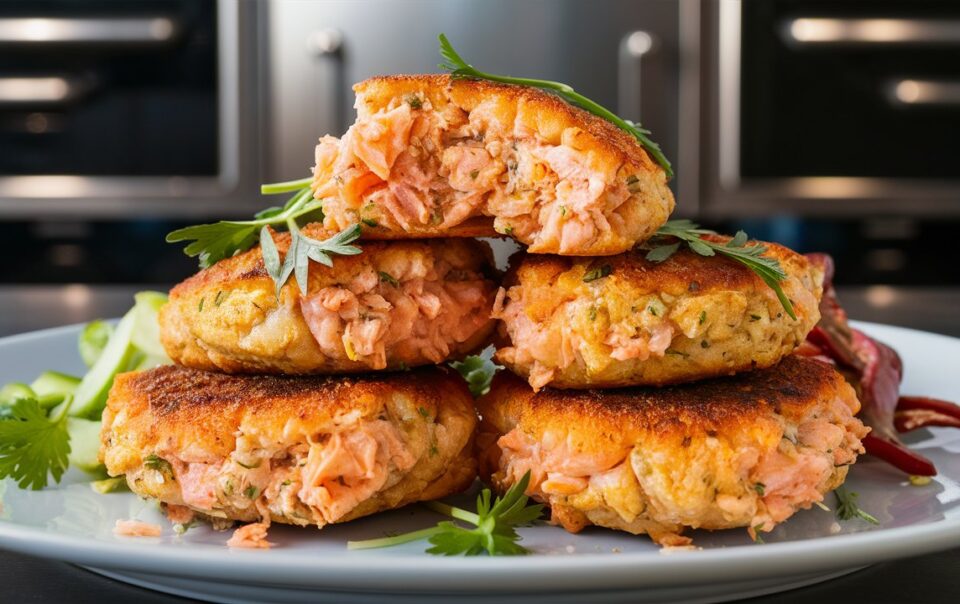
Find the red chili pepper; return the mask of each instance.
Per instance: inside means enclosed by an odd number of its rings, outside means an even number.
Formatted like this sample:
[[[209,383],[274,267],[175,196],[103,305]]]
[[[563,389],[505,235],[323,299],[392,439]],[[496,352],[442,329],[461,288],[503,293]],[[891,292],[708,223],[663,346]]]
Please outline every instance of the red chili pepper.
[[[926,397],[908,396],[903,396],[899,398],[894,419],[895,426],[898,432],[906,432],[926,426],[955,427],[960,429],[960,406],[948,401]]]
[[[931,476],[937,473],[931,461],[907,448],[896,434],[924,426],[939,426],[960,427],[960,407],[948,402],[924,397],[899,397],[899,388],[902,376],[902,363],[896,352],[891,348],[850,327],[846,314],[836,297],[832,282],[834,267],[832,259],[824,254],[807,254],[808,260],[824,272],[824,287],[820,307],[821,320],[808,335],[805,343],[797,352],[806,356],[825,356],[833,360],[843,375],[854,387],[862,405],[859,418],[873,430],[862,442],[867,452],[884,460],[910,475]]]
[[[866,452],[883,460],[910,475],[923,476],[933,476],[937,474],[934,464],[927,458],[901,444],[892,442],[878,437],[868,433],[862,440]]]

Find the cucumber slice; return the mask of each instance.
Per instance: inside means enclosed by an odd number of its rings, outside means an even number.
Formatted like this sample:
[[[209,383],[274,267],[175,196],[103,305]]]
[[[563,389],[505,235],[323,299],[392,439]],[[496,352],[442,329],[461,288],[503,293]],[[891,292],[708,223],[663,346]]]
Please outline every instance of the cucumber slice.
[[[77,418],[70,416],[67,420],[67,428],[70,438],[70,444],[71,450],[68,457],[69,464],[89,473],[99,473],[103,470],[99,458],[101,422]]]
[[[91,482],[91,488],[100,495],[121,491],[129,491],[126,480],[124,476],[120,476],[116,477],[108,478]]]
[[[131,356],[136,351],[132,344],[132,334],[136,321],[136,305],[121,320],[102,353],[88,373],[82,379],[75,392],[74,402],[70,409],[70,416],[87,418],[98,418],[105,404],[109,390],[117,373],[125,370],[129,365]]]
[[[74,393],[81,381],[80,378],[54,371],[45,371],[30,384],[30,387],[38,397],[43,397],[47,395],[59,395],[63,396]]]
[[[109,323],[103,320],[96,320],[87,324],[81,332],[78,339],[78,347],[80,355],[82,359],[88,368],[94,365],[106,346],[114,331],[114,327]]]
[[[136,364],[131,370],[140,371],[155,368],[163,365],[167,365],[171,364],[171,360],[165,355],[161,357],[148,354],[146,355],[141,355]]]
[[[18,399],[36,398],[36,394],[31,387],[26,384],[19,382],[5,384],[0,390],[0,405],[11,405]]]
[[[159,292],[149,291],[135,293],[135,301],[134,312],[136,317],[132,335],[133,344],[141,351],[150,356],[165,359],[170,362],[160,341],[160,333],[158,317],[159,310],[168,300],[167,295]]]

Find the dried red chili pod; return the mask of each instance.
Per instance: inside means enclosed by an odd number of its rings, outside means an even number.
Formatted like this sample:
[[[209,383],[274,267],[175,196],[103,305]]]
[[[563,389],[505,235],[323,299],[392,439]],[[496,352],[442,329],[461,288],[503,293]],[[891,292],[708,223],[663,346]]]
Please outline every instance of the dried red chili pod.
[[[911,450],[901,443],[891,441],[869,434],[861,440],[867,453],[882,459],[907,474],[917,476],[933,476],[937,474],[936,468],[930,460],[916,452]]]
[[[926,426],[953,427],[960,428],[960,406],[948,401],[926,397],[908,396],[903,396],[899,398],[894,418],[894,424],[898,432],[908,432]]]

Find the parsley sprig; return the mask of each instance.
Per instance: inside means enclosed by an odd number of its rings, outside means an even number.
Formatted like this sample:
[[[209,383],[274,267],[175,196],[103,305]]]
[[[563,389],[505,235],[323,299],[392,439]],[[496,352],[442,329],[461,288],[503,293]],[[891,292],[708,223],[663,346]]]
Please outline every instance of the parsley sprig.
[[[547,80],[501,76],[480,71],[465,61],[455,50],[445,35],[440,33],[439,38],[441,55],[444,61],[438,66],[448,72],[455,78],[480,79],[516,85],[533,87],[554,93],[566,101],[610,122],[635,137],[665,171],[667,178],[672,178],[673,174],[672,166],[658,145],[648,137],[652,133],[637,123],[623,119],[601,105],[578,93],[567,84]]]
[[[717,234],[713,231],[700,228],[699,225],[687,219],[670,220],[659,229],[652,240],[653,247],[646,255],[646,259],[653,262],[662,262],[672,256],[684,242],[695,252],[703,256],[712,256],[719,254],[740,262],[759,276],[776,294],[785,311],[793,320],[797,319],[791,302],[784,293],[780,284],[787,276],[777,259],[762,256],[768,249],[758,242],[748,246],[748,235],[743,231],[738,231],[734,237],[724,244],[703,239],[703,235]]]
[[[59,482],[68,465],[68,457],[71,451],[69,434],[67,428],[67,413],[70,403],[69,399],[57,418],[48,418],[47,412],[35,398],[22,398],[14,401],[7,409],[10,415],[0,422],[0,477],[12,477],[20,488],[38,490],[47,485],[48,475],[52,475],[55,482]]]
[[[837,487],[834,492],[837,502],[836,515],[841,520],[850,520],[856,518],[861,519],[875,525],[879,525],[879,521],[875,517],[861,509],[857,503],[858,493],[851,491],[848,492],[844,487]]]
[[[491,504],[492,492],[486,488],[477,496],[477,513],[438,502],[425,502],[426,506],[440,513],[473,525],[475,528],[465,528],[450,521],[443,521],[434,527],[390,537],[348,542],[348,549],[369,549],[394,546],[427,538],[432,546],[426,550],[429,554],[450,556],[459,555],[478,555],[485,552],[490,555],[523,555],[530,552],[518,542],[522,539],[516,532],[516,527],[532,523],[541,516],[544,505],[527,505],[528,497],[524,494],[531,476],[528,471],[521,480],[512,486],[502,498],[498,496]]]
[[[255,245],[262,228],[266,226],[281,226],[316,213],[321,213],[322,201],[313,199],[311,190],[305,187],[297,191],[283,207],[272,207],[257,213],[254,220],[240,221],[220,221],[215,223],[189,226],[169,233],[166,237],[167,243],[189,242],[183,252],[191,257],[199,257],[200,268],[206,268],[225,258],[247,250]],[[264,185],[264,190],[278,185]]]
[[[361,248],[349,245],[361,235],[361,225],[355,224],[325,240],[318,240],[305,236],[300,229],[299,224],[323,219],[322,201],[314,199],[310,188],[311,178],[261,185],[261,194],[295,193],[284,206],[268,208],[257,213],[252,221],[221,221],[216,223],[191,226],[171,232],[166,237],[166,241],[171,243],[185,241],[189,242],[183,251],[190,257],[199,257],[200,268],[206,268],[225,258],[232,256],[251,248],[259,241],[262,246],[265,268],[275,283],[277,295],[292,273],[296,278],[301,291],[306,294],[309,259],[332,267],[331,255],[353,255],[361,253]],[[285,258],[281,261],[269,227],[287,229],[291,234],[291,243]]]

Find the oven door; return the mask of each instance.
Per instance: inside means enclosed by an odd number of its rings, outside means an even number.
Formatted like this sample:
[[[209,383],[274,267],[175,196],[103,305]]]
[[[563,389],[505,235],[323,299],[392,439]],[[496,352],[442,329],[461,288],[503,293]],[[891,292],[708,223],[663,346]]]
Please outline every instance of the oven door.
[[[799,214],[862,215],[867,212],[944,216],[960,214],[960,147],[956,140],[960,123],[960,3],[926,0],[872,2],[800,0],[722,0],[706,4],[709,24],[716,36],[711,52],[705,108],[708,117],[703,174],[705,213],[717,215],[774,214],[788,212]]]
[[[240,5],[237,0],[152,0],[145,2],[124,0],[84,3],[56,0],[38,0],[30,3],[0,1],[0,216],[124,216],[154,214],[183,216],[214,213],[219,205],[236,207],[244,197],[254,198],[256,174],[256,154],[241,150],[255,148],[247,135],[241,141],[240,124],[256,134],[255,109],[256,61],[245,62],[240,50],[244,22],[255,7]],[[253,91],[241,102],[241,85]]]

